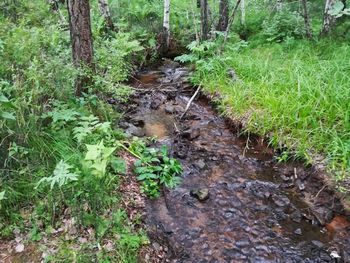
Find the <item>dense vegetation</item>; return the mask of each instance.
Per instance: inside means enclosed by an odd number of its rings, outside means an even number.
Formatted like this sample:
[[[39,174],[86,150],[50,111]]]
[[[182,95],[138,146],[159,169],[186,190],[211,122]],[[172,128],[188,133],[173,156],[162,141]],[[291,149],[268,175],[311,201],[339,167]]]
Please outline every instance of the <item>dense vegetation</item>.
[[[45,258],[54,262],[88,261],[93,257],[103,262],[136,262],[138,248],[148,241],[137,220],[130,221],[122,205],[119,184],[126,172],[126,163],[121,157],[125,152],[137,159],[135,172],[142,183],[143,191],[151,197],[159,197],[161,184],[170,187],[178,185],[181,167],[177,161],[169,157],[166,149],[152,149],[146,141],[127,138],[117,124],[123,113],[121,107],[108,105],[106,98],[114,98],[118,106],[126,102],[133,90],[124,83],[137,67],[158,60],[161,42],[163,2],[158,0],[110,0],[109,7],[115,29],[108,28],[98,9],[98,1],[90,1],[95,70],[76,67],[72,60],[67,10],[64,1],[8,0],[0,4],[0,232],[2,238],[11,238],[17,233],[28,233],[32,242],[55,236],[58,230],[68,222],[75,221],[79,231],[89,231],[90,240],[82,244],[76,237],[55,239],[55,256]],[[246,1],[244,12],[236,13],[229,32],[216,31],[216,25],[220,15],[217,1],[209,1],[208,27],[211,34],[204,39],[200,12],[196,1],[173,0],[171,4],[170,29],[170,53],[177,54],[187,45],[189,53],[176,58],[180,61],[196,64],[192,80],[209,93],[217,95],[218,103],[225,114],[243,123],[246,131],[268,136],[273,146],[282,150],[281,161],[295,156],[311,163],[321,160],[340,185],[340,190],[346,191],[350,166],[350,63],[350,23],[345,5],[331,11],[339,18],[329,33],[320,37],[325,1],[314,1],[308,4],[312,36],[306,33],[301,7],[299,1],[284,1],[281,10],[276,10],[275,1]],[[75,95],[76,78],[83,74],[89,74],[90,80],[80,97]],[[78,252],[70,251],[69,246],[78,245]],[[229,10],[234,10],[237,1],[231,1]],[[114,249],[104,246],[111,240]],[[58,6],[52,9],[52,2]]]

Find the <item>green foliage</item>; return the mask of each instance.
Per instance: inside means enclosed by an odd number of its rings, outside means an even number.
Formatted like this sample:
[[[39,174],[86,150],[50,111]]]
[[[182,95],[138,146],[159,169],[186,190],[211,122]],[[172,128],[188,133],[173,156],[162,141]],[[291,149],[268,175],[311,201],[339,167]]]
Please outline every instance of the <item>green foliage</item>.
[[[350,8],[345,8],[344,3],[340,1],[338,1],[333,5],[331,10],[329,10],[329,14],[337,18],[339,18],[343,16],[344,15],[350,15]]]
[[[223,98],[220,103],[224,113],[237,120],[243,120],[248,131],[264,135],[268,134],[271,139],[271,144],[277,148],[288,149],[297,157],[303,159],[307,162],[312,163],[316,153],[322,153],[326,158],[325,162],[337,180],[348,180],[350,155],[349,146],[349,105],[348,100],[350,93],[347,87],[350,80],[346,73],[348,68],[349,49],[346,43],[323,40],[316,43],[298,40],[294,40],[281,44],[275,43],[256,47],[253,42],[246,49],[233,53],[228,46],[225,53],[218,57],[211,58],[213,69],[209,71],[202,67],[197,68],[193,79],[197,84],[201,84],[209,92],[220,92]],[[234,69],[241,81],[233,81],[227,73],[230,69]],[[282,155],[280,159],[285,160],[288,155]]]
[[[133,153],[140,158],[135,162],[135,172],[138,176],[137,179],[142,182],[142,191],[152,198],[159,197],[161,189],[164,186],[169,188],[173,188],[177,186],[180,182],[180,178],[179,176],[182,172],[182,167],[180,163],[175,159],[169,157],[166,146],[164,146],[160,149],[146,147],[145,143],[138,141],[133,142],[129,149]]]
[[[263,29],[262,33],[267,37],[267,42],[281,42],[291,38],[301,38],[303,35],[303,26],[304,26],[302,17],[296,12],[292,12],[288,9],[284,9],[283,11],[278,12],[270,19],[264,21],[263,25]]]
[[[70,172],[72,166],[69,165],[62,160],[56,165],[56,166],[52,176],[42,178],[38,183],[37,188],[41,183],[45,184],[45,183],[50,185],[50,189],[53,190],[54,187],[57,183],[57,186],[61,188],[61,187],[65,185],[71,181],[77,181],[78,179],[78,175]]]

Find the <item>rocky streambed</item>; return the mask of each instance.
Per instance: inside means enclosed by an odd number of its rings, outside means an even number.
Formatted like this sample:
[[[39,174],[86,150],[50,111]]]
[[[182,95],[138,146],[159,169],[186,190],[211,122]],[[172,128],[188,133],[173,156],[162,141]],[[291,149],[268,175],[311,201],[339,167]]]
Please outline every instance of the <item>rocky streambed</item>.
[[[180,160],[184,168],[181,185],[174,190],[164,190],[161,198],[147,201],[146,225],[154,247],[164,253],[163,262],[334,262],[350,262],[350,221],[339,200],[331,189],[324,185],[321,179],[313,169],[304,167],[301,163],[291,162],[282,164],[277,162],[274,151],[267,146],[263,139],[253,136],[240,136],[227,119],[220,117],[206,97],[199,95],[181,120],[179,119],[195,90],[187,81],[188,70],[175,63],[169,61],[154,69],[140,71],[133,84],[136,91],[124,120],[121,124],[129,134],[137,136],[157,136],[160,144],[167,144],[172,155]]]

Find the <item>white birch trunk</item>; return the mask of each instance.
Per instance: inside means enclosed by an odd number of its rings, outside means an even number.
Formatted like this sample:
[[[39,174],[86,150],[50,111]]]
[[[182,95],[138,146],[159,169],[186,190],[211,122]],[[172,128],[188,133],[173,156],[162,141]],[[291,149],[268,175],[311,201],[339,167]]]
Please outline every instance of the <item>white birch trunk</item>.
[[[332,8],[333,6],[336,2],[336,0],[326,0],[325,5],[324,15],[323,24],[322,28],[321,35],[327,35],[329,32],[331,28],[331,27],[335,22],[335,17],[329,14],[329,12]]]
[[[283,5],[282,0],[277,0],[276,5],[276,11],[278,12],[282,11],[283,7]]]
[[[164,0],[164,10],[163,25],[164,43],[166,47],[166,49],[168,49],[170,45],[170,0]]]
[[[241,24],[244,28],[245,27],[245,23],[246,19],[245,20],[246,15],[246,11],[245,6],[246,8],[245,1],[246,0],[242,0],[240,4],[241,6]]]

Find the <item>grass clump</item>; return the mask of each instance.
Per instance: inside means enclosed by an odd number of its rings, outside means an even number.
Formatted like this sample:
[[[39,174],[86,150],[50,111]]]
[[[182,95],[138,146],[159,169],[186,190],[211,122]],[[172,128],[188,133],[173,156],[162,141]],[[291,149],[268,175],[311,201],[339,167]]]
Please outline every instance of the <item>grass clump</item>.
[[[309,163],[313,163],[317,153],[325,156],[328,167],[332,171],[337,180],[347,180],[350,167],[350,107],[349,103],[350,95],[349,87],[350,83],[349,69],[350,49],[348,44],[340,41],[321,40],[317,42],[290,39],[282,43],[274,43],[259,45],[252,43],[234,50],[237,44],[229,43],[224,53],[217,57],[210,57],[206,59],[207,63],[197,63],[196,72],[193,78],[194,82],[201,85],[210,93],[219,92],[222,98],[221,105],[226,114],[236,119],[245,121],[247,131],[269,136],[273,146],[294,151],[295,155],[304,159]],[[238,75],[238,80],[232,79],[232,69]]]

